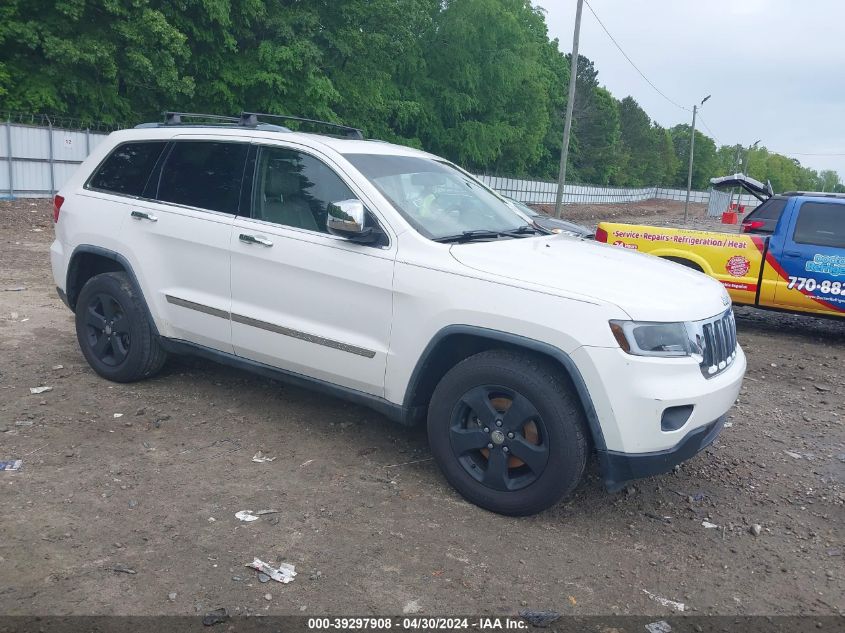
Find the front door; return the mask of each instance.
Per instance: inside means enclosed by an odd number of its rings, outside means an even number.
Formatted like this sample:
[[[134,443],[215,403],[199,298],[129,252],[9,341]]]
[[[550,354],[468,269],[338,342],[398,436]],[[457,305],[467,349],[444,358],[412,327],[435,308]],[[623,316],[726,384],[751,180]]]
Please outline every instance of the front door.
[[[781,247],[773,243],[774,255],[781,269],[775,290],[774,303],[778,307],[830,315],[845,315],[845,204],[833,201],[829,202],[804,200],[793,213]]]
[[[288,371],[382,397],[392,314],[392,284],[396,242],[387,236],[380,244],[359,244],[326,233],[327,204],[338,201],[364,197],[329,159],[296,147],[258,146],[256,155],[249,216],[235,219],[231,249],[232,293],[232,334],[235,354]],[[371,212],[369,222],[377,222]]]

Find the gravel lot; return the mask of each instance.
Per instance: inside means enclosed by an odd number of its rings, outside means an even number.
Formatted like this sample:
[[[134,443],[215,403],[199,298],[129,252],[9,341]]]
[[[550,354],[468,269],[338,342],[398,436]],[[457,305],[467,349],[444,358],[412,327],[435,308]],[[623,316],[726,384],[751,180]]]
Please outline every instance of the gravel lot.
[[[512,520],[469,506],[446,484],[430,460],[424,429],[402,429],[368,410],[200,360],[175,358],[156,379],[128,385],[111,384],[94,375],[77,349],[72,316],[56,296],[47,258],[52,232],[48,202],[0,202],[0,459],[23,458],[21,472],[1,472],[0,614],[194,614],[225,606],[232,614],[515,613],[522,608],[553,609],[565,614],[670,615],[660,598],[681,602],[693,614],[843,614],[845,597],[845,323],[739,309],[739,337],[751,363],[742,395],[720,440],[672,474],[639,482],[619,494],[607,494],[593,473],[570,500],[536,517]],[[606,217],[677,224],[681,205],[652,200],[644,204],[570,208],[566,215],[587,222]],[[298,575],[291,584],[261,583],[245,565],[255,558],[295,564]],[[234,518],[237,510],[275,510],[248,524]],[[258,450],[277,459],[266,464],[251,461]],[[697,205],[693,224],[706,226]],[[52,386],[51,392],[30,394],[37,386]]]

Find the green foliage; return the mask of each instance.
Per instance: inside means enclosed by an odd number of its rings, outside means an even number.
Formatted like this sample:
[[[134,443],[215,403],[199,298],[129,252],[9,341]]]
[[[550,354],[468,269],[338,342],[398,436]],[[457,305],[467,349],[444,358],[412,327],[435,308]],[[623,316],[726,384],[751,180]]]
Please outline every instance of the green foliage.
[[[695,129],[694,158],[692,176],[692,189],[708,189],[710,177],[724,174],[717,174],[719,165],[714,140]],[[687,184],[690,146],[690,134],[691,126],[686,123],[672,127],[671,132],[676,156],[679,162],[672,184],[677,187],[686,188]]]
[[[428,149],[474,170],[546,179],[557,177],[571,61],[549,37],[543,9],[526,0],[177,0],[4,0],[0,5],[0,111],[59,114],[90,121],[125,124],[158,119],[164,109],[233,114],[246,110],[294,114],[349,123],[377,138]],[[580,55],[578,62],[568,180],[598,184],[686,186],[690,125],[677,125],[669,131],[655,124],[631,96],[617,101],[599,82],[594,62]],[[845,188],[834,171],[817,172],[763,148],[748,151],[738,146],[716,147],[712,140],[697,130],[693,187],[706,188],[710,177],[736,171],[747,158],[747,172],[781,190],[792,188],[838,190]]]
[[[421,138],[423,145],[435,152],[453,158],[467,167],[521,174],[541,157],[541,144],[548,126],[552,104],[549,95],[552,75],[543,64],[541,43],[548,40],[543,17],[525,0],[452,0],[443,4],[443,10],[435,14],[432,27],[425,36],[425,55],[427,74],[423,82],[423,90],[430,118]]]
[[[609,184],[614,178],[619,168],[620,152],[620,133],[619,112],[616,101],[605,88],[597,88],[590,93],[590,101],[585,113],[577,119],[573,119],[577,143],[572,151],[573,165],[581,181],[596,184]]]
[[[187,39],[150,0],[127,2],[115,0],[8,0],[3,5],[0,23],[0,59],[4,60],[0,73],[0,103],[5,110],[65,114],[110,123],[130,120],[139,112],[156,111],[167,99],[179,99],[191,95],[195,87],[194,79],[183,71],[190,54]]]
[[[667,177],[667,161],[670,166],[672,175],[676,171],[675,156],[671,141],[664,128],[652,123],[645,111],[630,96],[623,99],[619,104],[621,143],[621,152],[619,170],[616,176],[616,184],[632,186],[646,186],[663,184],[671,181],[671,176]]]

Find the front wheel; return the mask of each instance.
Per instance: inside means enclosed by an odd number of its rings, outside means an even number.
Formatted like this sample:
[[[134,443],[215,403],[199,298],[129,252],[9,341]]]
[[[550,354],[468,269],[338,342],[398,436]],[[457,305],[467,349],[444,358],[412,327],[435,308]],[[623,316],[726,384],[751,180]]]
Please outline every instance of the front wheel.
[[[92,368],[103,377],[116,382],[131,382],[152,376],[160,370],[166,359],[166,352],[162,349],[149,320],[143,299],[125,272],[110,272],[98,275],[90,279],[81,290],[76,306],[76,332],[81,351]]]
[[[428,436],[433,455],[448,481],[469,501],[486,509],[506,515],[530,515],[548,508],[570,493],[582,478],[587,458],[588,448],[584,413],[569,384],[555,364],[530,355],[504,350],[494,350],[477,354],[459,363],[444,375],[433,394],[428,413]]]

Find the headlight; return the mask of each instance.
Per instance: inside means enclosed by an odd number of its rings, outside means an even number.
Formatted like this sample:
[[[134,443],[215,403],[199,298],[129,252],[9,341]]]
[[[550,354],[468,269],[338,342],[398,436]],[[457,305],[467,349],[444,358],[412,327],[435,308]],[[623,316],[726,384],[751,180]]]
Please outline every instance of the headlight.
[[[680,322],[673,323],[624,321],[622,320],[611,320],[610,327],[614,336],[622,349],[629,354],[641,356],[672,357],[698,356],[700,361],[701,350],[696,336],[691,332],[689,324]]]

